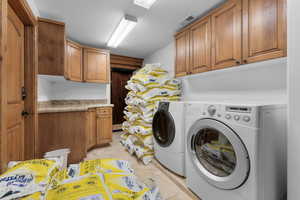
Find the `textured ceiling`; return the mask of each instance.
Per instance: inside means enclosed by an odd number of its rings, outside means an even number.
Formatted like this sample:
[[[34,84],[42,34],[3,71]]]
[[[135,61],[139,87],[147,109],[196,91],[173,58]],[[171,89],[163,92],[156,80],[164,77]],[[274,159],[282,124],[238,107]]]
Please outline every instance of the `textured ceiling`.
[[[198,16],[203,14],[225,0],[158,0],[149,11],[133,4],[133,0],[34,0],[41,16],[44,17],[62,21],[67,24],[67,36],[72,39],[83,44],[90,45],[96,47],[107,48],[106,44],[124,14],[129,14],[138,17],[138,24],[130,34],[120,45],[117,49],[111,49],[113,53],[117,53],[123,55],[143,58],[149,55],[168,44],[173,40],[173,36],[182,21],[189,15]]]

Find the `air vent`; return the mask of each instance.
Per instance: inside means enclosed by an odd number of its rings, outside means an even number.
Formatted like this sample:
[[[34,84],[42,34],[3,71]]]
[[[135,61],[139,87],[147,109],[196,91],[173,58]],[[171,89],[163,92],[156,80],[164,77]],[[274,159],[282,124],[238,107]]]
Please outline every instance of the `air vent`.
[[[186,26],[191,23],[195,20],[195,17],[191,15],[191,16],[186,17],[180,24],[180,27],[178,28],[181,28]]]

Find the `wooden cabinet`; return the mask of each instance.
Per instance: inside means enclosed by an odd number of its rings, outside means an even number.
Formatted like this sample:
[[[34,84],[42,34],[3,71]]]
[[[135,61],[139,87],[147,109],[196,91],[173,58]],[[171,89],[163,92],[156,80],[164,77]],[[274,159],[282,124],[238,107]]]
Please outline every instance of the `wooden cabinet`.
[[[64,76],[68,80],[81,82],[104,83],[108,83],[110,80],[110,54],[108,50],[92,48],[93,47],[84,46],[69,40],[66,41],[65,34],[65,24],[63,23],[47,19],[39,18],[38,31],[38,41],[39,55],[38,59],[39,63],[39,74]]]
[[[189,31],[185,31],[176,36],[176,64],[175,73],[176,77],[184,76],[188,74],[189,62]]]
[[[67,42],[66,51],[66,57],[65,74],[65,78],[69,80],[75,81],[79,81],[79,82],[83,81],[83,60],[82,49],[80,45],[71,41],[68,40]]]
[[[87,149],[90,149],[96,146],[107,144],[111,142],[112,140],[112,107],[103,107],[101,108],[97,108],[89,109],[88,113],[87,136]]]
[[[230,67],[255,62],[287,56],[287,45],[286,0],[228,0],[222,5],[208,13],[207,15],[181,30],[175,37],[176,49],[176,56],[175,73],[177,77],[202,72]]]
[[[287,38],[286,34],[287,30],[286,13],[286,0],[243,0],[243,55],[244,63],[250,63],[270,59],[286,56],[287,54]]]
[[[40,18],[39,17],[38,24],[38,74],[55,75],[64,75],[65,55],[65,24],[61,22]]]
[[[109,52],[106,50],[88,48],[84,48],[83,52],[84,56],[84,81],[88,82],[101,83],[108,83],[109,81],[110,58]]]
[[[97,138],[96,115],[96,110],[94,109],[89,109],[87,113],[88,120],[87,125],[87,149],[91,149],[93,147],[97,144]]]
[[[202,72],[209,71],[211,67],[211,20],[210,16],[200,20],[200,21],[190,28],[190,65],[189,72],[193,74],[196,73]]]
[[[39,130],[37,140],[37,144],[36,153],[38,157],[42,157],[46,152],[63,148],[70,148],[71,152],[69,156],[69,163],[77,163],[83,160],[86,156],[86,142],[87,112],[84,111],[80,112],[69,112],[49,113],[45,113],[39,114]]]
[[[106,144],[112,141],[112,108],[99,108],[101,109],[97,109],[97,117],[96,115],[97,123],[97,144]]]
[[[219,69],[223,68],[230,67],[241,64],[242,56],[242,15],[241,0],[232,0],[222,6],[212,14],[211,19],[212,17],[212,69]]]
[[[82,82],[103,83],[109,83],[110,67],[110,54],[108,50],[98,49],[82,46],[80,44],[67,40],[66,57],[65,78],[69,80]]]

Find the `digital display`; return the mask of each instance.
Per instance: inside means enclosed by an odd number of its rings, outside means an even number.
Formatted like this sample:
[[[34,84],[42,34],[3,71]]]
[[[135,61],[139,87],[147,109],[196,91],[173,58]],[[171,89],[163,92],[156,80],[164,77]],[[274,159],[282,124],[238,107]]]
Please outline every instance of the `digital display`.
[[[226,111],[233,112],[248,113],[252,112],[251,111],[251,108],[247,107],[240,107],[228,106],[227,108],[226,106]]]

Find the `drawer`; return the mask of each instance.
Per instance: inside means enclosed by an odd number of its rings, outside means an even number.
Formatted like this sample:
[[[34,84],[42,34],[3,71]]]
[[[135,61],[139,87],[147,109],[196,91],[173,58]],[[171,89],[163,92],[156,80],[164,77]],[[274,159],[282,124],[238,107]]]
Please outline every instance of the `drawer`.
[[[110,108],[98,108],[96,109],[97,115],[111,115],[112,113],[112,108],[108,107]]]

